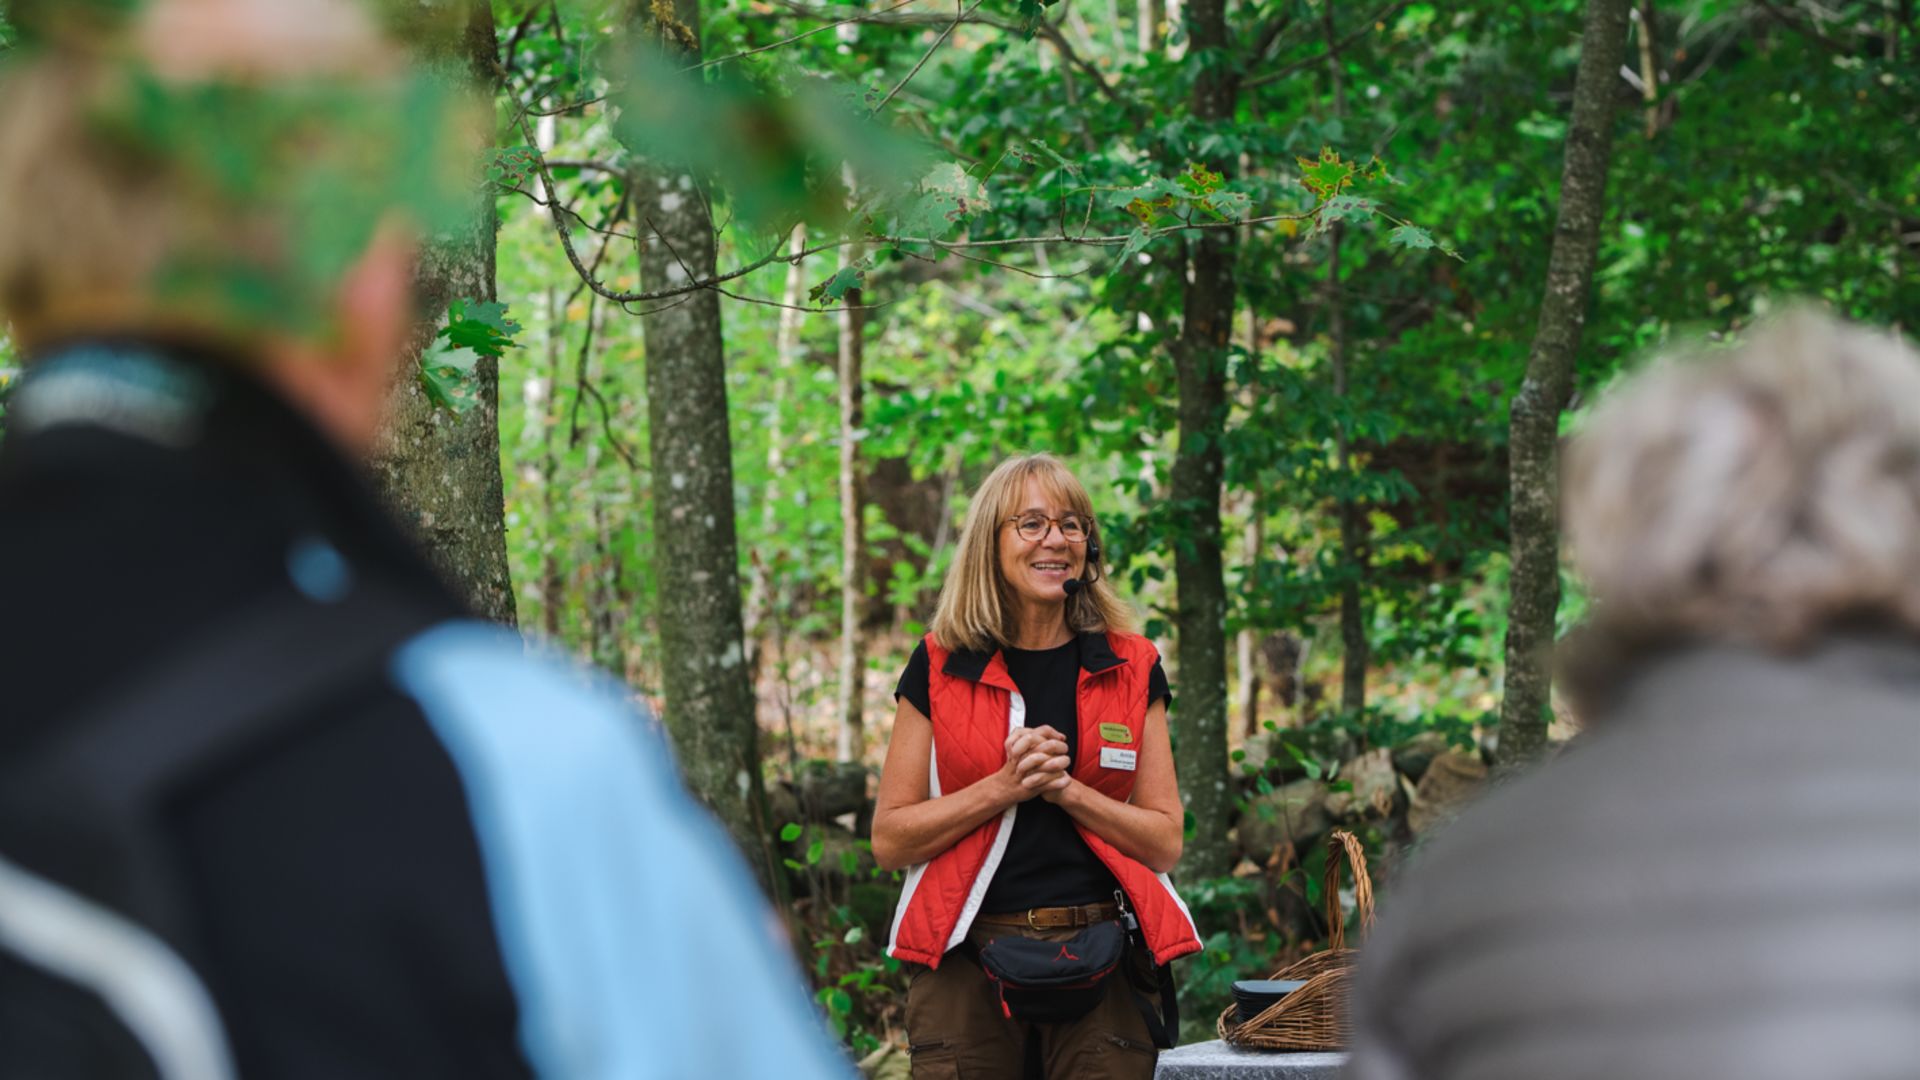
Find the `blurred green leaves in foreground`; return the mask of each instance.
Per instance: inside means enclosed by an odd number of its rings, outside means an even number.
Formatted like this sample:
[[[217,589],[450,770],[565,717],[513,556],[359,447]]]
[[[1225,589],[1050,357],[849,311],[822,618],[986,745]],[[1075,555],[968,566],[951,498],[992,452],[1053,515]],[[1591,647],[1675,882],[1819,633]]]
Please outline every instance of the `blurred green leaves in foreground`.
[[[851,209],[842,169],[851,169],[861,192],[893,195],[910,188],[935,162],[927,149],[855,110],[850,87],[814,77],[797,78],[788,84],[750,79],[729,65],[699,69],[652,43],[642,42],[611,52],[604,74],[613,84],[610,101],[617,107],[611,129],[619,141],[648,164],[670,173],[693,174],[705,190],[725,180],[723,192],[731,211],[751,229],[773,232],[803,221],[816,227],[838,227]]]
[[[260,49],[217,42],[161,43],[153,28],[133,22],[147,5],[131,0],[24,0],[13,5],[14,25],[0,24],[5,63],[3,94],[53,74],[70,85],[87,124],[84,141],[66,150],[66,166],[112,175],[115,190],[130,193],[149,235],[144,244],[128,239],[128,252],[155,251],[148,289],[170,308],[239,335],[275,332],[309,335],[327,330],[336,285],[384,220],[396,219],[429,238],[471,222],[475,211],[487,112],[460,86],[410,65],[366,30],[364,46],[342,47],[340,60],[302,55],[295,25]]]

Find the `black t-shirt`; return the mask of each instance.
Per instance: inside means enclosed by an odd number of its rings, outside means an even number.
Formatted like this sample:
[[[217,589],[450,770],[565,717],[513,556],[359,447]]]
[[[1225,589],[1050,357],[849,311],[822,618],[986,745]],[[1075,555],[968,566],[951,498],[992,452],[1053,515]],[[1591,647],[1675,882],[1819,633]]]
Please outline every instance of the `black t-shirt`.
[[[1111,900],[1118,883],[1077,833],[1070,815],[1060,806],[1037,797],[1020,804],[1005,854],[984,898],[982,911],[989,913],[1019,912],[1034,907],[1077,905]],[[1002,649],[1009,675],[1025,700],[1027,727],[1050,725],[1064,735],[1070,759],[1077,754],[1078,730],[1076,692],[1081,663],[1077,639],[1055,648],[1043,650]],[[924,642],[916,648],[894,691],[925,715],[930,716],[930,662]],[[1166,674],[1157,659],[1149,678],[1147,704],[1170,697]]]

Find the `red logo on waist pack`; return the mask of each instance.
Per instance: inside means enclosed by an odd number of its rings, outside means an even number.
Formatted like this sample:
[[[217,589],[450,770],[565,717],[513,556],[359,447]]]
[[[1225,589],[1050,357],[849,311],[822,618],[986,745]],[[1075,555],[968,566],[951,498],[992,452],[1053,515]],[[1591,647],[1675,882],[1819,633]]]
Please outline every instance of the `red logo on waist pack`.
[[[1056,962],[1063,959],[1070,960],[1078,960],[1079,957],[1071,953],[1065,945],[1061,945],[1059,954],[1052,959]]]

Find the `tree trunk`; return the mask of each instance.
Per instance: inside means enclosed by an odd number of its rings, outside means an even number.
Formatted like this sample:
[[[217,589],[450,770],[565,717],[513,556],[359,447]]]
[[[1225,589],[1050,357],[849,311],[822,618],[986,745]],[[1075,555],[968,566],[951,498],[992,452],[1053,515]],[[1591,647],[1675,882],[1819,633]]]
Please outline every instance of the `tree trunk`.
[[[1656,16],[1653,0],[1641,0],[1638,9],[1630,9],[1630,18],[1637,24],[1642,97],[1644,101],[1645,135],[1648,140],[1656,138],[1659,129],[1658,116],[1658,68],[1655,58],[1655,44]]]
[[[1617,74],[1624,56],[1629,0],[1588,0],[1563,170],[1560,206],[1541,312],[1523,383],[1512,404],[1510,418],[1510,600],[1497,765],[1506,770],[1536,759],[1545,748],[1550,706],[1550,655],[1560,594],[1557,518],[1558,424],[1570,394],[1595,263],[1611,149]]]
[[[1259,701],[1261,689],[1258,648],[1259,631],[1249,623],[1239,631],[1236,646],[1236,665],[1240,678],[1243,743],[1256,738],[1259,728]],[[1244,533],[1246,567],[1257,595],[1260,585],[1258,568],[1264,545],[1264,522],[1257,494],[1249,491],[1249,517]]]
[[[547,324],[546,363],[540,402],[541,452],[539,467],[541,511],[540,594],[542,628],[549,639],[558,643],[561,635],[561,617],[565,589],[560,553],[564,532],[557,524],[556,488],[559,482],[559,455],[557,437],[560,415],[557,397],[565,321],[559,289],[551,286],[546,291]]]
[[[1165,17],[1165,0],[1137,0],[1137,18],[1136,22],[1138,50],[1143,57],[1151,56],[1159,50],[1161,39],[1160,27]]]
[[[744,659],[728,408],[719,294],[704,289],[643,316],[663,691],[666,722],[689,785],[720,817],[769,889],[784,880],[770,860],[753,691]],[[633,191],[642,245],[640,265],[644,288],[662,288],[715,273],[716,247],[709,201],[691,174],[650,166],[636,174]],[[656,35],[678,63],[699,62],[700,15],[697,0],[674,0],[671,14],[680,27]],[[641,10],[648,21],[664,4]]]
[[[845,295],[839,318],[838,361],[839,403],[839,489],[842,524],[842,560],[841,632],[837,710],[839,721],[837,756],[842,761],[859,761],[864,753],[864,655],[861,624],[865,600],[864,488],[859,455],[859,439],[863,421],[864,312],[858,309],[863,302],[862,289],[851,289]],[[839,255],[842,270],[858,261],[858,251],[843,246]]]
[[[1354,481],[1349,437],[1344,420],[1336,428],[1336,465],[1338,480],[1337,517],[1340,545],[1341,582],[1339,618],[1342,643],[1342,712],[1356,718],[1365,708],[1369,645],[1362,585],[1366,569],[1365,516],[1351,489]],[[1349,376],[1344,314],[1338,286],[1343,225],[1333,225],[1332,248],[1328,269],[1328,307],[1331,356],[1335,398],[1345,404],[1349,393]]]
[[[498,368],[495,360],[483,357],[476,368],[477,402],[465,416],[434,408],[421,385],[416,362],[421,351],[431,346],[441,317],[454,299],[495,300],[495,209],[492,197],[476,187],[467,226],[455,232],[430,238],[422,253],[414,282],[422,309],[433,314],[415,327],[389,400],[387,419],[371,460],[374,474],[400,519],[410,526],[436,568],[479,615],[512,625],[517,618],[506,552],[498,425]],[[420,63],[447,81],[493,96],[496,91],[496,32],[489,3],[443,0],[425,5],[399,28]]]
[[[1174,347],[1177,370],[1179,443],[1172,469],[1171,495],[1185,533],[1174,546],[1178,597],[1176,630],[1182,697],[1176,716],[1177,774],[1193,830],[1182,861],[1186,873],[1214,877],[1230,870],[1232,854],[1226,835],[1233,797],[1228,784],[1225,596],[1220,511],[1223,470],[1221,442],[1227,408],[1226,363],[1236,301],[1234,232],[1204,229],[1187,241],[1188,266],[1181,333]],[[1191,110],[1202,124],[1231,119],[1238,87],[1230,65],[1219,61],[1230,44],[1223,0],[1191,0],[1186,9],[1193,54],[1199,66]],[[1229,156],[1206,162],[1208,167],[1229,175],[1234,163]]]
[[[794,229],[789,241],[789,254],[794,260],[788,264],[776,332],[776,361],[768,423],[767,465],[769,480],[761,501],[760,535],[768,539],[776,534],[778,508],[785,495],[787,473],[785,424],[792,379],[800,353],[801,304],[805,297],[804,260],[807,232],[804,224]],[[774,568],[757,551],[750,554],[751,577],[744,626],[749,648],[749,683],[758,688],[762,668],[766,622],[776,605]]]
[[[1364,711],[1369,650],[1362,585],[1365,572],[1364,512],[1354,498],[1350,438],[1344,416],[1336,424],[1336,514],[1339,534],[1341,579],[1339,617],[1342,645],[1342,679],[1341,710],[1355,719]],[[1347,407],[1350,381],[1345,316],[1340,280],[1344,225],[1338,222],[1332,225],[1325,297],[1329,335],[1329,356],[1336,400]],[[1344,63],[1339,51],[1331,3],[1322,5],[1321,15],[1335,119],[1345,119]]]

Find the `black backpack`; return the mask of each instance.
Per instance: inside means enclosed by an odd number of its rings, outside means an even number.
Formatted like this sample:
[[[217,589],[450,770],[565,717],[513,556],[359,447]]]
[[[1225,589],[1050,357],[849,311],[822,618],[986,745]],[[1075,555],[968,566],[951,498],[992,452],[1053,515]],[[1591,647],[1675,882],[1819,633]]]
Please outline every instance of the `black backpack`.
[[[87,711],[0,768],[0,1075],[15,1080],[85,1077],[103,1080],[225,1080],[237,1075],[213,997],[202,980],[190,901],[163,830],[167,808],[179,797],[322,721],[326,697],[363,682],[394,648],[431,622],[406,604],[360,589],[337,604],[319,605],[289,593],[224,624],[153,663],[102,706]]]

